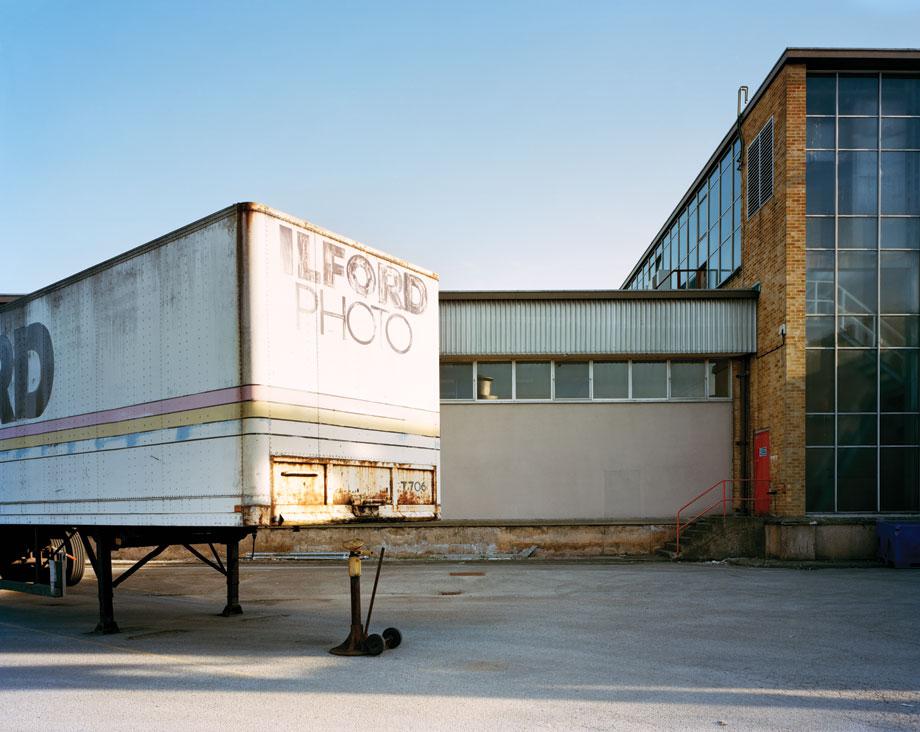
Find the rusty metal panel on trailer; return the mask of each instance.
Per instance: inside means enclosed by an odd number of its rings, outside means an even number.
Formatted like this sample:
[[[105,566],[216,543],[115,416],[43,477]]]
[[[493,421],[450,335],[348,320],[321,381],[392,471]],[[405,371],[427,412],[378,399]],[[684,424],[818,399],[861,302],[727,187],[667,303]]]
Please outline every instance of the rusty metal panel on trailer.
[[[0,524],[175,526],[237,526],[289,522],[315,523],[368,517],[433,516],[438,515],[437,278],[396,259],[257,204],[238,204],[50,287],[0,306]],[[396,487],[405,465],[430,477],[423,502]],[[321,482],[306,475],[321,470]]]

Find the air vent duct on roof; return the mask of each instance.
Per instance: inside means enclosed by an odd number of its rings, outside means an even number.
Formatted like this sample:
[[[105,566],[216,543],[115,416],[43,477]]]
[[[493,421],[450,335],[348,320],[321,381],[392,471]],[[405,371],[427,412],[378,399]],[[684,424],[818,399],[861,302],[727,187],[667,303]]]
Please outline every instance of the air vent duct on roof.
[[[747,215],[749,219],[769,200],[773,193],[773,138],[774,124],[772,116],[747,148]]]

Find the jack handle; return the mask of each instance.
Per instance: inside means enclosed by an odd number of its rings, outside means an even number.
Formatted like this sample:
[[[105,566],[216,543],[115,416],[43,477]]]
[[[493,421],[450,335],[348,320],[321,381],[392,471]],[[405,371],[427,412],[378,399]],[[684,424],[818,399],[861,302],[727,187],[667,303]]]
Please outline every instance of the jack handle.
[[[368,612],[364,630],[365,637],[367,636],[372,612],[376,595],[381,569],[385,551],[385,547],[381,547],[372,593],[369,604]]]

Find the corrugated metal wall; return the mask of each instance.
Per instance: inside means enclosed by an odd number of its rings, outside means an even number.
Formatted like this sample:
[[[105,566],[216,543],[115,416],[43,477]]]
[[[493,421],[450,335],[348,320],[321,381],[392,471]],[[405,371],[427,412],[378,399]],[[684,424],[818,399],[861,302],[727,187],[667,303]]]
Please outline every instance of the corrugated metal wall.
[[[551,299],[441,300],[440,305],[440,347],[442,356],[485,356],[599,354],[737,354],[754,352],[756,348],[756,300],[749,298],[715,298],[709,299]]]

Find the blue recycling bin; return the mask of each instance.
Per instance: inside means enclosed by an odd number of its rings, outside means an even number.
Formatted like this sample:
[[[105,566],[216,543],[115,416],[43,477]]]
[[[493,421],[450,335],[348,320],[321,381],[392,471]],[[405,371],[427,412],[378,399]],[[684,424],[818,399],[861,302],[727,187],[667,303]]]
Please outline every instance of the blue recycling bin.
[[[878,521],[877,526],[877,533],[879,544],[879,558],[887,564],[896,568],[920,568],[920,523],[915,523],[888,521]]]

